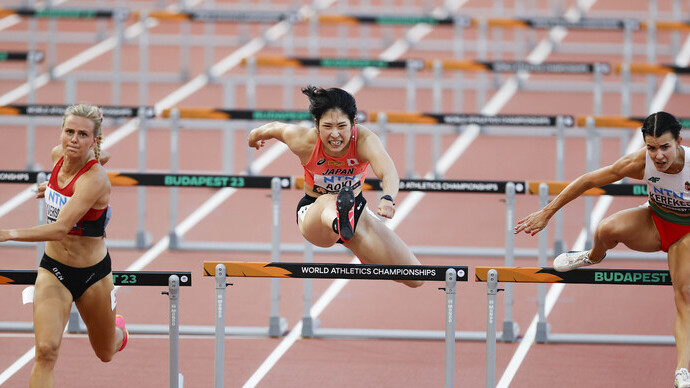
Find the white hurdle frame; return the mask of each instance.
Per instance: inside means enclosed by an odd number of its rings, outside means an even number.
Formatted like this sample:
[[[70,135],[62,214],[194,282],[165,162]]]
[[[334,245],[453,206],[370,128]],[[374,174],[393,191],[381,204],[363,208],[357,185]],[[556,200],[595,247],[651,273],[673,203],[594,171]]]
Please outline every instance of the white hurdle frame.
[[[455,384],[455,344],[456,340],[455,329],[455,298],[457,281],[468,281],[468,266],[440,266],[380,265],[355,264],[287,263],[258,263],[220,262],[215,265],[213,276],[215,277],[216,291],[215,301],[216,305],[215,373],[214,388],[224,388],[225,320],[225,290],[227,286],[227,265],[251,265],[255,268],[262,264],[264,268],[275,266],[290,272],[288,275],[272,275],[267,272],[259,274],[242,272],[231,276],[266,277],[316,278],[337,279],[397,280],[408,280],[437,281],[441,280],[440,274],[444,275],[443,279],[447,283],[444,289],[446,296],[445,365],[444,369],[445,379],[445,388],[453,388]],[[343,269],[362,268],[371,269],[372,274],[359,273],[355,274],[323,275],[305,272],[299,268],[304,266],[320,268],[339,268]],[[430,270],[430,275],[397,275],[376,274],[376,269],[409,269]],[[205,276],[211,276],[207,268],[207,264],[215,264],[212,262],[205,262]]]

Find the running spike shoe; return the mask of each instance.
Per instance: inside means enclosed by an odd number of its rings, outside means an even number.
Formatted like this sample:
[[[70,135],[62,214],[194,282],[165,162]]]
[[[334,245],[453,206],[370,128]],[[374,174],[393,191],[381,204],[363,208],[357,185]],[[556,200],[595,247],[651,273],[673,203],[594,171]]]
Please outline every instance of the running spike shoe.
[[[115,326],[121,328],[124,332],[124,336],[121,347],[117,351],[122,351],[125,347],[127,345],[129,334],[125,326],[125,321],[122,315],[116,315],[116,321]]]
[[[589,251],[570,251],[568,252],[562,253],[555,258],[553,264],[554,269],[559,272],[566,272],[578,268],[594,264],[588,257]]]
[[[344,186],[337,195],[336,203],[338,226],[338,234],[343,242],[348,242],[354,237],[355,227],[355,219],[354,215],[355,209],[355,198],[353,190],[350,186]]]
[[[685,368],[681,368],[675,372],[675,377],[674,388],[690,388],[690,372]]]

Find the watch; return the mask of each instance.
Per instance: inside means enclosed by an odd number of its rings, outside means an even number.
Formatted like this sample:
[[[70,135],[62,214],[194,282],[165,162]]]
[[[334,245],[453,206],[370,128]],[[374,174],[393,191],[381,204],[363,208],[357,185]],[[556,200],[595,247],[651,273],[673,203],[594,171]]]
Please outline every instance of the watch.
[[[396,204],[393,202],[393,198],[389,195],[384,195],[379,199],[384,199],[389,201],[394,205]]]

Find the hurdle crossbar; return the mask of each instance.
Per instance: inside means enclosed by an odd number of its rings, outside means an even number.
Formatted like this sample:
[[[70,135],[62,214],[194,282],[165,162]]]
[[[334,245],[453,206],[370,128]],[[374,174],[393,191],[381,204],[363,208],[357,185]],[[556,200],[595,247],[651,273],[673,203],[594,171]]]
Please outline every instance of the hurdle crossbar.
[[[475,268],[475,282],[486,282],[489,270],[494,269],[498,270],[498,282],[529,283],[565,283],[588,284],[647,285],[671,285],[670,271],[662,270],[634,269],[594,269],[590,268],[578,269],[566,272],[559,272],[552,268],[546,267],[492,267],[480,266]]]
[[[191,272],[147,271],[112,271],[113,283],[118,286],[168,286],[168,291],[163,293],[168,295],[169,301],[169,324],[167,330],[169,337],[169,388],[182,388],[184,379],[179,370],[179,336],[180,332],[179,319],[179,287],[191,287],[192,281]],[[0,270],[0,285],[34,285],[37,275],[37,270]],[[24,325],[20,323],[0,322],[0,330],[20,331],[33,331],[33,325],[29,324]],[[71,326],[72,315],[67,329],[72,332],[86,332],[79,322],[75,331]],[[130,325],[127,330],[131,333],[139,332],[138,327],[143,325]],[[70,315],[79,313],[73,309]],[[22,326],[29,326],[28,330]]]
[[[394,280],[445,281],[447,269],[454,269],[457,274],[457,281],[468,281],[468,266],[433,266],[399,265],[352,264],[332,263],[296,263],[280,262],[276,263],[266,262],[236,262],[204,261],[204,276],[215,276],[217,264],[225,265],[226,271],[226,276],[233,277],[299,278],[344,279]]]
[[[179,278],[179,285],[188,287],[192,285],[191,272],[148,271],[112,271],[113,283],[117,286],[168,286],[169,279],[173,274]],[[35,283],[37,274],[37,270],[0,270],[0,285],[31,285]]]
[[[297,278],[308,279],[318,278],[327,279],[407,280],[432,281],[445,281],[446,303],[445,360],[445,388],[454,387],[455,341],[455,304],[456,282],[461,281],[468,281],[468,266],[431,266],[322,263],[250,262],[204,261],[203,266],[204,276],[215,276],[216,292],[215,298],[216,308],[215,388],[224,387],[225,290],[227,277]]]

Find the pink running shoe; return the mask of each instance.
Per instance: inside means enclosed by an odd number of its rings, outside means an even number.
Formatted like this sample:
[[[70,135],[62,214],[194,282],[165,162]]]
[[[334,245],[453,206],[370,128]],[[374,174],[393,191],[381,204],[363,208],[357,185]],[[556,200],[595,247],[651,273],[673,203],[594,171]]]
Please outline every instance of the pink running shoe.
[[[124,336],[121,347],[117,351],[122,351],[125,347],[127,345],[129,334],[125,326],[125,321],[122,315],[116,315],[116,319],[115,326],[121,328],[124,332]]]

